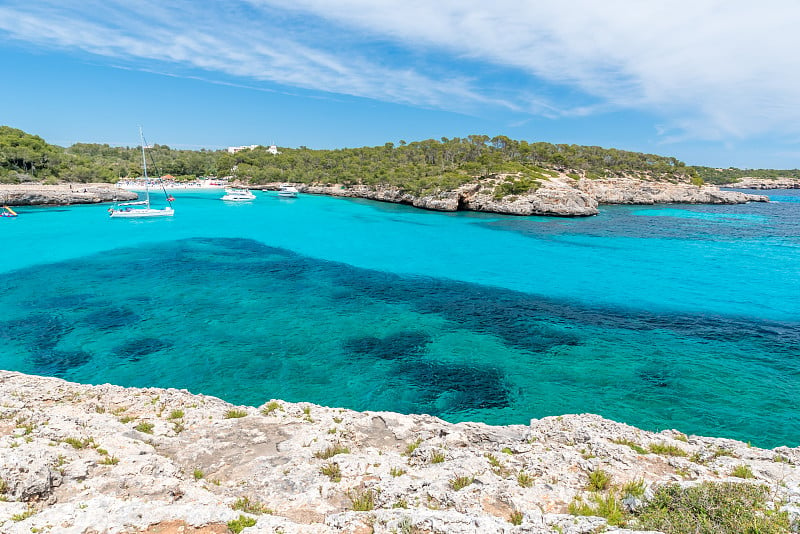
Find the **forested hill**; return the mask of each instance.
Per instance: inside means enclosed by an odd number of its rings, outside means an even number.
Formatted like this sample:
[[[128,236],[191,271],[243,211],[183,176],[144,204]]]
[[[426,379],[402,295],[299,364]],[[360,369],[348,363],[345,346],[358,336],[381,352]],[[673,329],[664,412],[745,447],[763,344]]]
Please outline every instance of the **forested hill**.
[[[698,175],[706,182],[716,184],[725,184],[734,183],[746,177],[767,179],[790,178],[800,179],[800,170],[796,169],[786,170],[762,169],[745,169],[731,168],[721,169],[706,167],[694,167]]]
[[[168,174],[186,180],[199,176],[227,176],[232,174],[252,184],[275,182],[359,184],[389,184],[414,192],[451,189],[479,177],[493,174],[518,172],[535,179],[553,175],[556,170],[578,177],[596,178],[626,174],[657,180],[700,182],[700,177],[713,182],[718,181],[713,169],[688,167],[676,158],[598,147],[514,140],[504,136],[471,135],[463,138],[387,143],[383,146],[324,150],[280,148],[280,154],[272,154],[262,147],[230,154],[222,150],[177,150],[157,144],[147,151],[154,164],[148,166],[152,174]],[[48,144],[43,138],[6,126],[0,126],[0,182],[13,183],[32,181],[116,182],[120,179],[140,176],[142,172],[140,147],[112,147],[108,145],[79,143],[66,148]]]

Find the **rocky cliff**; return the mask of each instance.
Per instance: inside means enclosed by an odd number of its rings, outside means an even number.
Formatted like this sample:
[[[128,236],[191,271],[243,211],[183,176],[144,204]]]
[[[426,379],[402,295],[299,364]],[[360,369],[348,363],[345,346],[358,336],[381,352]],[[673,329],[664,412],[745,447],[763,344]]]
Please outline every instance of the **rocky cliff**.
[[[116,201],[134,200],[139,196],[134,192],[116,188],[113,184],[64,184],[54,185],[32,184],[20,184],[18,185],[0,185],[0,200],[3,205],[18,206],[41,205],[56,205],[87,204]]]
[[[274,400],[259,407],[233,406],[216,398],[170,389],[133,389],[107,385],[91,386],[0,370],[0,532],[14,534],[37,532],[80,533],[221,533],[247,525],[246,533],[396,533],[587,533],[600,531],[607,523],[602,518],[567,514],[569,503],[591,502],[590,477],[608,476],[609,486],[599,491],[610,494],[627,483],[640,484],[642,491],[621,501],[633,510],[660,484],[695,485],[704,480],[766,485],[774,502],[794,519],[800,511],[800,448],[759,449],[737,441],[685,435],[671,429],[654,434],[592,415],[570,415],[533,420],[529,425],[491,426],[478,423],[451,424],[430,416],[348,410]],[[752,476],[746,480],[732,475],[744,466]]]
[[[771,179],[765,178],[744,177],[740,181],[723,185],[722,187],[748,189],[757,189],[761,190],[776,189],[795,189],[800,188],[800,179],[794,178],[777,178]]]
[[[562,173],[540,182],[537,188],[520,194],[499,196],[495,195],[498,185],[508,177],[504,175],[480,180],[460,187],[456,190],[417,195],[389,186],[342,186],[294,184],[301,192],[334,196],[350,197],[406,204],[425,209],[444,211],[466,210],[515,215],[541,215],[570,217],[597,215],[599,204],[650,204],[673,203],[712,204],[734,204],[754,201],[767,202],[769,197],[732,191],[723,191],[712,185],[699,186],[683,183],[658,182],[624,177],[593,180],[584,178],[576,180]],[[268,184],[260,187],[266,189],[277,189],[280,184]]]

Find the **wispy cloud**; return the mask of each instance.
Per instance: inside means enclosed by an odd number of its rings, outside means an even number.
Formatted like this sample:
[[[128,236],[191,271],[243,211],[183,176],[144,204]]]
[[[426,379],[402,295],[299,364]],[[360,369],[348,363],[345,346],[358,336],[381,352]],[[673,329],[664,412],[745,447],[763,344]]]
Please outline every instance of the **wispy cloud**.
[[[645,3],[631,0],[518,1],[497,0],[491,4],[474,0],[406,0],[399,2],[372,0],[293,0],[290,7],[276,0],[234,0],[212,7],[183,0],[167,3],[141,0],[133,7],[119,1],[82,2],[77,8],[46,0],[34,3],[11,0],[0,8],[0,31],[9,37],[41,46],[75,50],[131,62],[139,68],[203,69],[202,78],[215,80],[215,73],[236,78],[218,82],[248,85],[265,82],[306,89],[460,112],[488,108],[525,116],[576,117],[629,108],[657,116],[664,140],[695,139],[738,139],[767,134],[792,136],[800,133],[800,39],[795,29],[800,25],[800,5],[793,0],[775,0],[759,3],[740,0],[681,0]]]

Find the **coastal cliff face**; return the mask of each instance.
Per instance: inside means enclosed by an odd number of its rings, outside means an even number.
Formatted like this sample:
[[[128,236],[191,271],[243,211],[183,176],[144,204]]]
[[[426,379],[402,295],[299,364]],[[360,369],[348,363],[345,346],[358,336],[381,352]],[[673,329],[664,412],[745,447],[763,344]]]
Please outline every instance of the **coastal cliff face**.
[[[497,198],[493,192],[506,175],[481,180],[462,186],[455,190],[419,196],[392,187],[359,185],[355,186],[333,186],[293,184],[303,193],[360,198],[413,205],[420,208],[441,211],[453,211],[464,210],[517,215],[539,215],[573,217],[597,215],[599,204],[633,204],[646,205],[666,203],[713,204],[733,204],[751,202],[767,202],[769,197],[732,191],[722,191],[713,185],[697,186],[689,184],[649,181],[633,178],[609,178],[593,180],[584,178],[576,180],[562,173],[541,182],[537,189],[516,195],[509,195]],[[266,184],[264,189],[277,189],[280,184]]]
[[[733,183],[723,185],[722,187],[765,190],[772,189],[795,189],[800,188],[800,179],[794,178],[781,178],[769,179],[765,178],[743,177],[740,181]]]
[[[0,531],[6,533],[227,532],[230,521],[243,520],[252,525],[243,532],[326,533],[342,532],[361,533],[421,532],[432,533],[591,533],[605,527],[603,518],[568,515],[568,505],[580,497],[589,502],[589,474],[603,472],[611,477],[611,488],[641,480],[646,488],[643,496],[622,501],[633,510],[659,485],[674,482],[692,486],[704,481],[731,481],[768,486],[772,498],[795,520],[800,516],[800,448],[764,450],[733,440],[683,435],[676,431],[648,432],[588,414],[531,420],[530,425],[490,426],[478,423],[451,424],[431,416],[347,410],[272,400],[259,408],[231,405],[219,399],[172,389],[142,389],[76,384],[0,370]],[[730,476],[738,466],[747,466],[754,476],[747,481]]]
[[[5,185],[0,188],[0,200],[6,205],[15,206],[88,204],[104,202],[134,200],[139,197],[136,193],[117,188],[111,184],[64,184],[54,185],[32,184],[22,184],[18,185]]]

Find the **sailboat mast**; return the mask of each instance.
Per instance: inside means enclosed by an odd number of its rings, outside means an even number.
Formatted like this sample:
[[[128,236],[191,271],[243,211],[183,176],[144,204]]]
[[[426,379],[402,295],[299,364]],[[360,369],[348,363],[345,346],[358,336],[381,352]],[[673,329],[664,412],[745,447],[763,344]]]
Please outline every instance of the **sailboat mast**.
[[[145,152],[145,142],[141,125],[139,128],[140,132],[141,146],[143,165],[143,172],[145,184],[146,202],[147,208],[150,208],[149,189],[149,185],[148,180],[146,159]]]

